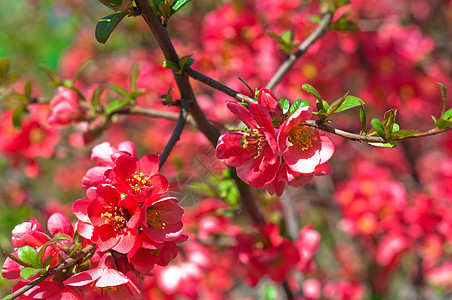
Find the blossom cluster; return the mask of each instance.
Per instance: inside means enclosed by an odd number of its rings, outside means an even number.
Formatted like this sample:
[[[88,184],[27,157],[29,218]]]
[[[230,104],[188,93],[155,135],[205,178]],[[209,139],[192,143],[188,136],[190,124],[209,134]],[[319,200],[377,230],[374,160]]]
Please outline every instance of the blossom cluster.
[[[182,234],[183,230],[182,218],[184,211],[175,197],[164,197],[169,189],[169,183],[165,176],[159,174],[160,157],[149,154],[138,160],[135,156],[135,146],[130,142],[122,142],[117,149],[106,142],[94,147],[91,158],[99,165],[87,171],[83,179],[87,197],[77,200],[73,205],[73,211],[78,220],[74,228],[68,218],[58,213],[51,216],[48,222],[48,228],[53,238],[47,235],[36,219],[17,225],[13,232],[12,242],[16,252],[5,261],[2,271],[4,277],[11,280],[22,279],[15,285],[14,291],[34,279],[40,272],[56,266],[75,253],[74,249],[91,244],[96,246],[90,259],[86,258],[71,269],[73,273],[63,272],[56,273],[26,292],[20,297],[30,297],[36,299],[51,297],[68,297],[68,299],[102,299],[106,297],[110,299],[140,299],[142,277],[151,275],[154,265],[165,266],[178,255],[178,244],[185,241],[188,237]],[[39,253],[37,261],[30,266],[14,257],[21,259],[23,250]],[[21,269],[36,267],[36,272],[27,277]],[[56,235],[60,233],[64,234],[64,238]]]
[[[250,103],[248,108],[236,102],[228,102],[226,106],[248,127],[244,130],[229,130],[222,133],[219,139],[216,149],[217,158],[231,166],[236,167],[237,173],[240,179],[254,187],[261,188],[266,187],[270,194],[281,195],[287,184],[297,187],[305,185],[315,176],[329,175],[333,172],[328,161],[334,153],[334,145],[327,134],[305,124],[312,116],[312,110],[309,105],[300,107],[289,116],[284,115],[281,105],[270,90],[263,88],[258,92],[257,103]]]

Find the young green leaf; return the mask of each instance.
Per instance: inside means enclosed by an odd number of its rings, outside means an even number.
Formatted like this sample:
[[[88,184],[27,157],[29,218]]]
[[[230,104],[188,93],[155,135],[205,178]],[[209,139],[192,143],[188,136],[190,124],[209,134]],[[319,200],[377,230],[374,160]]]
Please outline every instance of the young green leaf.
[[[397,139],[404,138],[415,135],[419,133],[419,131],[413,130],[397,130],[399,131],[394,131],[391,136],[392,139]]]
[[[130,75],[130,82],[129,80],[130,89],[132,93],[136,91],[137,87],[137,82],[139,74],[140,68],[140,64],[136,64],[133,68]]]
[[[253,98],[255,94],[253,91],[253,90],[241,77],[237,76],[238,79],[244,84],[245,84],[245,86],[249,89],[250,93],[250,94]]]
[[[364,101],[357,97],[349,95],[347,95],[344,100],[341,104],[334,112],[335,113],[341,112],[347,110],[357,107],[362,106],[360,105],[364,104]],[[342,98],[341,98],[332,103],[330,111],[331,111],[333,106],[337,105],[338,102],[342,100]]]
[[[300,99],[297,99],[292,105],[289,110],[289,115],[291,115],[301,107],[308,106],[310,105],[309,101],[304,100]]]
[[[347,92],[344,96],[332,103],[329,109],[328,110],[328,115],[335,114],[333,113],[337,112],[340,107],[341,107],[349,93],[349,91],[347,91]]]
[[[72,84],[73,82],[75,85],[75,83],[83,72],[83,71],[94,61],[90,60],[86,62],[76,71],[76,73],[73,78],[72,80]]]
[[[177,1],[176,1],[172,7],[171,7],[173,11],[173,14],[179,10],[191,1],[192,0],[179,0]]]
[[[26,280],[30,278],[43,271],[45,270],[41,268],[33,268],[25,267],[20,270],[20,277]]]
[[[37,258],[38,263],[40,263],[41,264],[44,254],[48,246],[55,243],[69,239],[65,234],[61,233],[57,233],[52,239],[43,245],[38,253]],[[47,256],[46,260],[48,258]]]
[[[63,84],[62,81],[57,73],[46,66],[44,65],[39,65],[39,66],[46,74],[52,81],[52,84],[58,86],[56,85],[61,85]]]
[[[115,100],[110,103],[109,104],[106,108],[105,110],[106,114],[110,114],[114,111],[122,107],[130,104],[130,102],[129,100],[121,99],[117,99],[119,100]]]
[[[452,125],[452,121],[442,119],[438,119],[436,122],[436,127],[439,129],[443,129],[450,128]]]
[[[26,106],[24,104],[20,104],[13,110],[12,117],[12,121],[15,128],[19,129],[21,128],[22,120],[24,114],[26,110]]]
[[[447,103],[447,88],[443,83],[439,82],[436,83],[440,86],[443,100],[443,104],[441,113],[440,118],[442,118],[445,112]]]
[[[106,43],[106,42],[111,34],[119,23],[128,13],[126,12],[119,12],[104,17],[98,22],[95,30],[95,34],[96,40],[100,43]]]
[[[385,112],[385,113],[383,122],[382,122],[385,129],[385,136],[387,137],[391,136],[391,134],[393,130],[395,122],[396,115],[397,113],[397,109],[391,109]]]
[[[40,263],[38,263],[37,258],[38,254],[36,250],[32,247],[27,245],[17,249],[17,255],[19,259],[28,263],[37,268],[41,267]]]
[[[367,118],[365,109],[364,104],[361,103],[360,108],[360,113],[361,129],[361,133],[359,133],[364,135],[367,122]]]
[[[381,121],[377,119],[373,119],[371,122],[371,123],[373,127],[377,132],[379,136],[386,140],[385,131],[385,129]]]
[[[279,101],[281,105],[283,110],[283,114],[285,114],[289,111],[290,105],[290,103],[288,99],[282,99]]]
[[[193,63],[194,61],[195,60],[191,58],[192,54],[184,56],[179,60],[179,68],[182,72],[186,71]]]
[[[308,84],[303,84],[302,87],[305,91],[315,96],[315,97],[318,101],[322,101],[322,99],[320,95],[316,89],[310,85]]]
[[[129,93],[126,90],[115,84],[109,83],[108,86],[111,89],[116,92],[120,95],[126,98],[126,99],[133,100]]]
[[[164,61],[162,65],[165,68],[171,69],[172,71],[177,72],[179,71],[179,66],[175,63],[171,61]]]
[[[7,57],[4,57],[0,58],[0,84],[5,78],[6,80],[7,75],[9,71],[10,65],[9,60]]]
[[[32,98],[31,97],[32,85],[32,81],[30,80],[26,82],[24,89],[24,96],[28,99]]]
[[[442,118],[445,120],[448,120],[452,118],[452,108],[448,110],[443,114]]]
[[[391,141],[393,142],[385,143],[378,143],[368,142],[368,144],[372,145],[372,146],[388,148],[393,148],[397,147],[398,144],[397,141]]]
[[[105,87],[105,85],[101,85],[97,87],[93,92],[91,100],[91,103],[93,107],[100,107],[100,96]]]

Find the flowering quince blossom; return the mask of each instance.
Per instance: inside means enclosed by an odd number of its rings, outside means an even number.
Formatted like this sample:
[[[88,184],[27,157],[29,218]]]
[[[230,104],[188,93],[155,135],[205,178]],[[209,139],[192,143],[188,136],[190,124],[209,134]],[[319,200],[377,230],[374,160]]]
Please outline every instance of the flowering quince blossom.
[[[79,104],[78,95],[72,90],[68,88],[64,87],[58,87],[56,95],[51,99],[50,106],[51,110],[47,118],[47,122],[52,126],[62,128],[72,124],[79,120],[83,118],[83,111]]]
[[[312,117],[312,109],[308,106],[304,106],[295,111],[279,128],[277,136],[278,147],[284,161],[290,170],[303,174],[311,174],[315,172],[317,167],[327,162],[332,156],[334,152],[334,145],[328,135],[325,133],[303,124]]]
[[[231,130],[223,132],[220,137],[216,149],[217,158],[229,165],[236,167],[237,175],[245,182],[255,187],[261,188],[272,182],[275,177],[279,167],[280,159],[278,152],[275,136],[275,131],[269,114],[265,108],[259,104],[251,103],[248,110],[243,106],[234,102],[228,102],[226,106],[249,128],[245,131],[239,130]]]

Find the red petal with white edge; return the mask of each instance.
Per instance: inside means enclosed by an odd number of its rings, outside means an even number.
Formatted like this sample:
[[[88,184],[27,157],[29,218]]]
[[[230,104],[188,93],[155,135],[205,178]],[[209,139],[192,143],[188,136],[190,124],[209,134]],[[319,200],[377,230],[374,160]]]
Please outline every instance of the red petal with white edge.
[[[331,139],[326,133],[319,131],[320,138],[321,144],[321,148],[320,153],[321,163],[325,163],[326,162],[331,158],[334,153],[335,149],[335,147]]]
[[[147,175],[151,175],[158,174],[159,171],[160,157],[152,154],[148,154],[143,157],[139,160],[140,166],[140,171]]]
[[[92,225],[81,221],[79,221],[76,225],[77,230],[80,235],[81,236],[87,239],[92,239],[94,228]]]

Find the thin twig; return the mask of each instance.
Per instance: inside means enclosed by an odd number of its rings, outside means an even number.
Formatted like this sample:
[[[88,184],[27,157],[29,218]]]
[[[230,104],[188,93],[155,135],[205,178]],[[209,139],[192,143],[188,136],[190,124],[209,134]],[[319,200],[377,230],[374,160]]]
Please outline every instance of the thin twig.
[[[17,290],[11,294],[11,299],[15,299],[33,287],[37,285],[46,279],[54,274],[67,268],[83,258],[87,256],[92,252],[96,250],[95,244],[93,243],[88,245],[83,249],[78,252],[73,258],[69,258],[57,266],[53,268],[48,270],[43,276],[37,278],[21,288]]]
[[[215,89],[219,90],[236,99],[243,102],[250,103],[254,103],[255,101],[251,98],[234,90],[211,78],[190,68],[183,73]]]
[[[177,122],[176,126],[170,139],[162,152],[160,156],[160,164],[159,168],[163,168],[162,167],[166,161],[177,142],[179,140],[185,125],[188,115],[188,110],[190,102],[189,101],[185,99],[181,99],[181,104],[179,118]]]
[[[319,25],[306,40],[303,41],[296,52],[288,56],[287,58],[273,76],[265,87],[271,90],[279,83],[284,76],[291,68],[302,54],[305,53],[308,48],[324,34],[328,31],[330,23],[331,23],[333,15],[332,13],[326,13],[322,18],[321,22]]]
[[[112,114],[131,115],[139,115],[148,117],[153,118],[171,120],[175,121],[180,119],[179,118],[180,114],[171,112],[163,111],[152,109],[136,106],[128,108],[121,108],[113,112]],[[191,116],[186,117],[186,122],[195,127],[196,127],[196,124]]]

